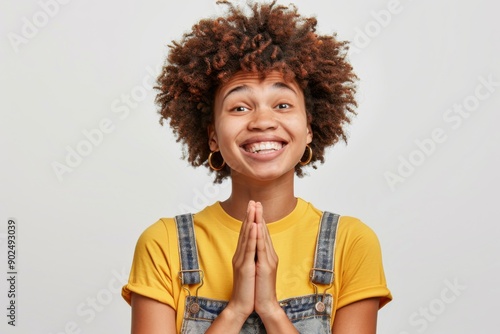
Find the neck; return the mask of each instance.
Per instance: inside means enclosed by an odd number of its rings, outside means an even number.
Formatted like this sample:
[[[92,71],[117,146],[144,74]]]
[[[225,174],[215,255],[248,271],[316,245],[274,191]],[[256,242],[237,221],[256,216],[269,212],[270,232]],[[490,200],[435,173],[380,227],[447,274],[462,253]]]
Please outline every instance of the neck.
[[[294,194],[294,173],[272,181],[264,181],[248,180],[232,176],[232,189],[230,197],[221,204],[223,208],[228,214],[237,219],[243,221],[245,217],[248,204],[250,200],[261,202],[263,206],[264,221],[268,223],[276,221],[291,213],[296,206],[297,200]]]

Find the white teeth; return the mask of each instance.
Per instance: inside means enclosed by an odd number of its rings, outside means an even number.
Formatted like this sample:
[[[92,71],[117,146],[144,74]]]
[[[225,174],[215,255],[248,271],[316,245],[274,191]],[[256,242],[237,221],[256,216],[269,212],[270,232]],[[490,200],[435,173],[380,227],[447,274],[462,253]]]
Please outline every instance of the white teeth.
[[[280,150],[283,146],[284,145],[280,142],[276,142],[272,141],[274,142],[259,142],[250,144],[245,146],[245,150],[248,152],[255,153],[275,151]]]

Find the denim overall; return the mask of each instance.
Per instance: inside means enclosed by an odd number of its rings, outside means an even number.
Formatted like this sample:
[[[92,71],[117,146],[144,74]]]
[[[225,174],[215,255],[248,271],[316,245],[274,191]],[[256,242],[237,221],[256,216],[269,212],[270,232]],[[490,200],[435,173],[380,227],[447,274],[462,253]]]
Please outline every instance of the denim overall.
[[[331,334],[330,320],[332,315],[333,303],[333,296],[325,292],[333,286],[334,274],[334,255],[335,241],[339,215],[328,212],[324,212],[321,218],[316,246],[314,265],[310,272],[310,280],[315,292],[314,294],[286,299],[279,302],[288,317],[300,334]],[[197,246],[194,231],[193,219],[191,214],[175,216],[179,242],[179,250],[181,265],[179,276],[183,288],[187,293],[185,308],[181,330],[181,334],[196,334],[205,333],[213,321],[222,311],[229,302],[210,299],[198,296],[198,291],[203,285],[203,272],[199,267]],[[266,333],[266,329],[258,315],[254,312],[248,318],[239,333],[245,334],[256,333]],[[197,285],[194,297],[186,285]],[[318,293],[318,288],[316,284],[327,285],[323,293]]]

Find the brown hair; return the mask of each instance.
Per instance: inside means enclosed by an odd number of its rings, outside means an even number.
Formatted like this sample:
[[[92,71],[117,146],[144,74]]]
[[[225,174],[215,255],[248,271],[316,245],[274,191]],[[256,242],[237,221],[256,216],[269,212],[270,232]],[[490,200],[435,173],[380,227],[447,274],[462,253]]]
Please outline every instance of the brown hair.
[[[312,163],[319,161],[323,164],[325,148],[334,144],[340,139],[347,140],[343,127],[350,119],[356,105],[354,97],[356,75],[352,72],[352,67],[346,60],[347,42],[336,40],[336,34],[329,36],[316,34],[317,19],[299,15],[295,6],[276,5],[276,1],[266,4],[248,4],[248,8],[236,7],[228,1],[217,1],[228,6],[227,16],[211,19],[202,19],[179,41],[174,41],[155,88],[159,91],[155,101],[159,105],[160,123],[168,121],[179,141],[188,148],[183,155],[193,166],[207,165],[209,152],[207,128],[213,121],[213,107],[216,89],[238,71],[255,71],[264,76],[271,71],[280,70],[286,80],[294,79],[304,91],[307,116],[314,136],[310,145],[313,151]],[[215,182],[220,182],[230,174],[229,166],[216,172]],[[302,166],[298,163],[295,169],[298,176],[303,176]],[[245,9],[249,9],[251,13],[245,14]]]

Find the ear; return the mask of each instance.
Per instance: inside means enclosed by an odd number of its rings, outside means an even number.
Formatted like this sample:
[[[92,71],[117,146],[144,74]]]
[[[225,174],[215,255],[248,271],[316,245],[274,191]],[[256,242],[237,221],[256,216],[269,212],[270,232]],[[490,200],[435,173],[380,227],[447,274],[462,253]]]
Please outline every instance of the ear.
[[[208,135],[208,142],[210,149],[212,152],[217,151],[219,150],[217,136],[214,125],[212,124],[210,124],[207,129]]]
[[[311,143],[313,138],[313,134],[310,124],[308,124],[307,129],[307,135],[306,140],[307,144]]]

